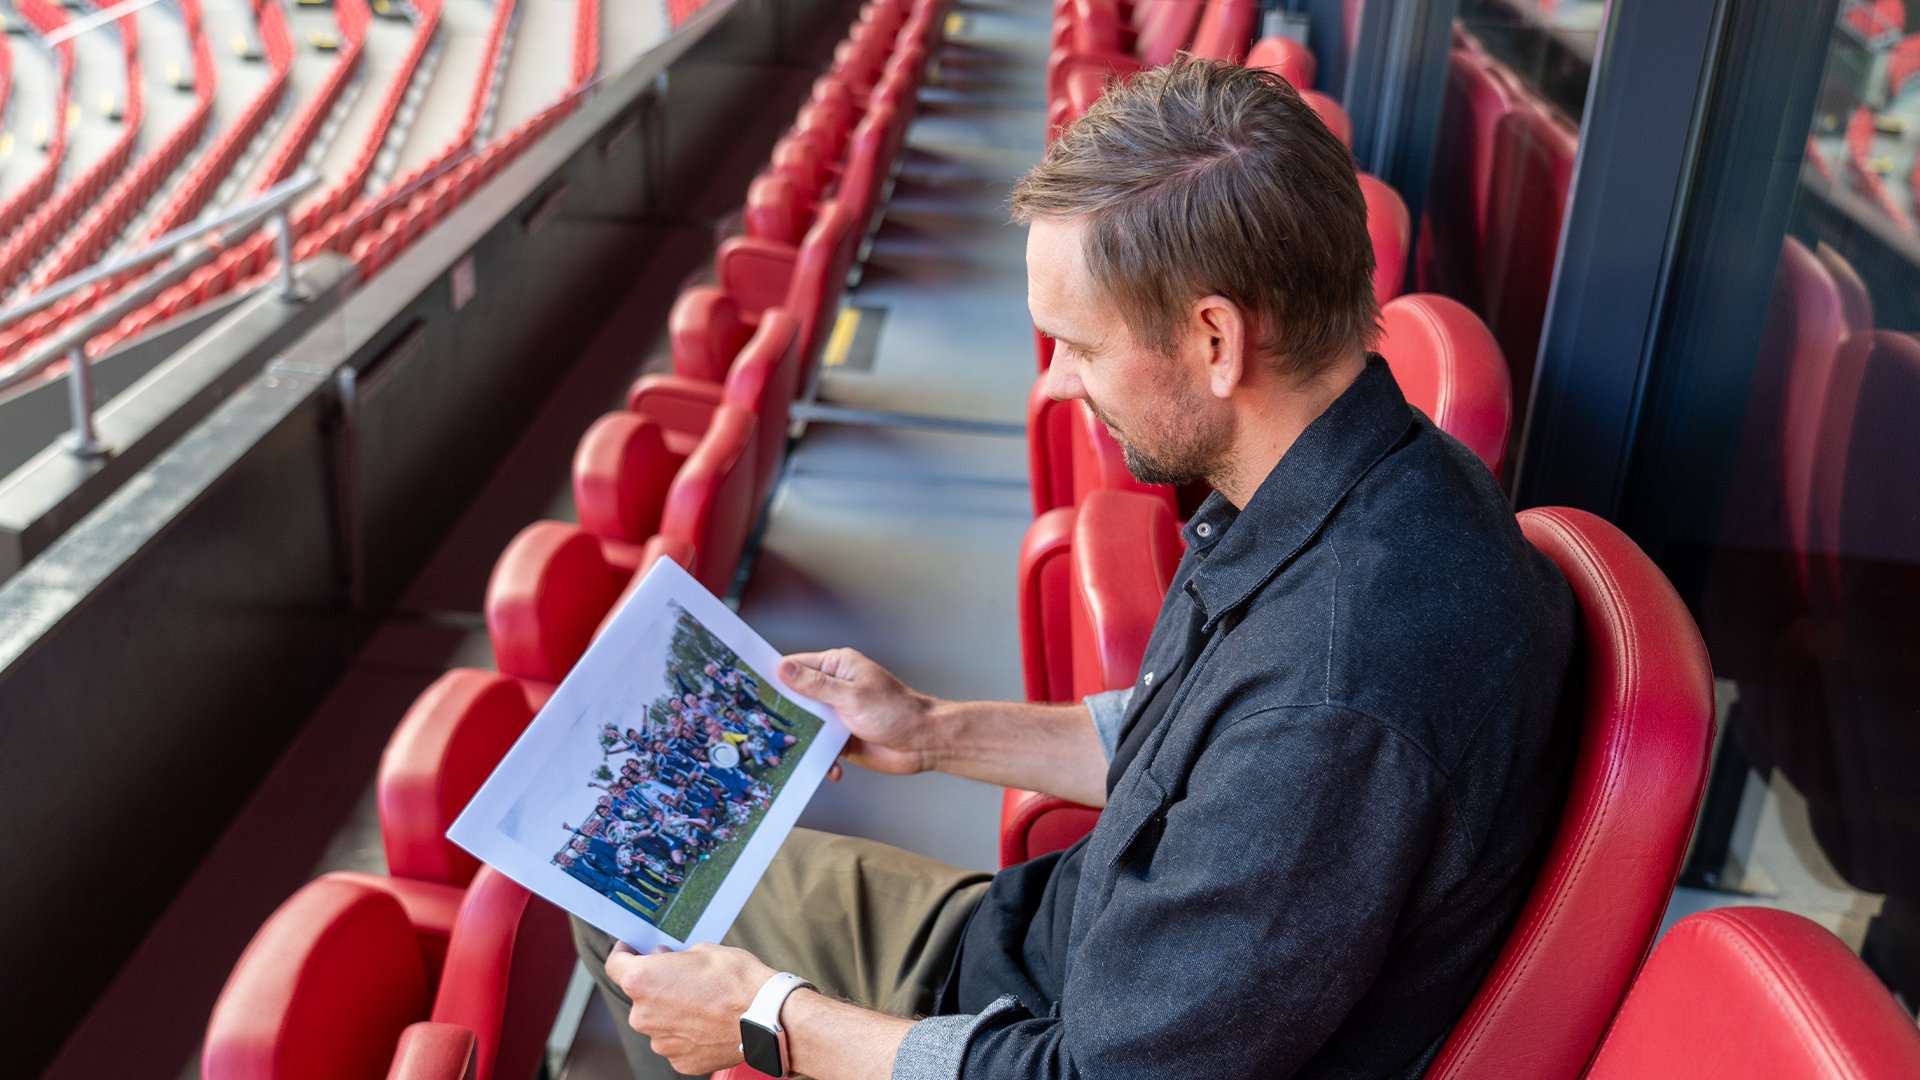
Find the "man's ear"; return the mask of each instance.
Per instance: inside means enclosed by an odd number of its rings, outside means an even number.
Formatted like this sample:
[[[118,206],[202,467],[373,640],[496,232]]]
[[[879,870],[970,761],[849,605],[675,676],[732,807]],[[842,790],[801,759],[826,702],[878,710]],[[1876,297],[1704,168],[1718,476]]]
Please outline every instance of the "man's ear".
[[[1245,314],[1238,304],[1223,296],[1211,295],[1195,301],[1189,326],[1196,342],[1206,348],[1205,360],[1209,391],[1216,397],[1226,399],[1240,386],[1247,374],[1252,358],[1249,353],[1249,325]]]

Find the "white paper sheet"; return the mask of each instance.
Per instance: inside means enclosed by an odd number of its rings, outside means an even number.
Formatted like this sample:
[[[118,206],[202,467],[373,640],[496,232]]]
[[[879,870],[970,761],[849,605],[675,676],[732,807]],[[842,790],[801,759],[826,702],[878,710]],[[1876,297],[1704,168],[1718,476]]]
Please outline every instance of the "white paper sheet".
[[[447,832],[451,840],[538,894],[643,952],[652,947],[716,942],[724,935],[846,741],[846,728],[830,707],[787,690],[773,675],[781,655],[672,560],[659,559]]]

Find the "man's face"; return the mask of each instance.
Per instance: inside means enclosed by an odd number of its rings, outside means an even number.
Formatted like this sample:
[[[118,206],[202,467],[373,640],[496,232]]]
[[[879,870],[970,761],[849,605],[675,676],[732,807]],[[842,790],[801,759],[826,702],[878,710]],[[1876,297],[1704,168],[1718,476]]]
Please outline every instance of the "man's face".
[[[1028,239],[1029,305],[1035,326],[1056,341],[1047,379],[1047,394],[1057,400],[1081,399],[1121,446],[1129,472],[1144,483],[1180,483],[1211,474],[1228,452],[1232,418],[1205,389],[1204,355],[1196,357],[1190,327],[1178,327],[1172,347],[1165,352],[1141,345],[1092,280],[1085,264],[1081,222],[1035,219]]]

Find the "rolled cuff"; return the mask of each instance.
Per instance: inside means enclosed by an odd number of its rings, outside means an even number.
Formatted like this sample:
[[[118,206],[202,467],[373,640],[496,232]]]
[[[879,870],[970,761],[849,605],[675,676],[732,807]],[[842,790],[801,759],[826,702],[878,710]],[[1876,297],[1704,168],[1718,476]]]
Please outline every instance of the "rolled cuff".
[[[1110,760],[1114,757],[1118,745],[1122,721],[1135,689],[1130,686],[1124,688],[1087,696],[1083,700],[1090,712],[1106,757]]]
[[[1020,1007],[1015,996],[1003,995],[978,1014],[939,1015],[922,1019],[909,1028],[897,1050],[891,1075],[892,1080],[958,1080],[968,1045],[975,1033],[1002,1014]]]

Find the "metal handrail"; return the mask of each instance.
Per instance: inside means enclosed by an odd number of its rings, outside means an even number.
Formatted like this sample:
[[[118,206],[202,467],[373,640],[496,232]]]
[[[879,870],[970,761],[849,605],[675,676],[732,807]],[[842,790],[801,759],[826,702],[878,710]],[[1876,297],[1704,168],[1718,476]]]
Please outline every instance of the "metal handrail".
[[[277,224],[276,251],[280,266],[278,280],[280,295],[291,300],[299,295],[294,281],[290,208],[293,200],[321,181],[319,173],[307,170],[266,190],[259,197],[206,220],[171,231],[136,253],[65,278],[16,306],[0,312],[0,327],[47,308],[95,283],[172,258],[172,263],[73,323],[23,360],[0,371],[0,393],[24,383],[65,357],[71,361],[67,374],[73,427],[65,442],[70,452],[85,458],[104,456],[106,449],[98,440],[93,421],[92,371],[84,343],[219,255],[238,239],[272,219]],[[204,243],[189,249],[189,243],[216,231],[222,234],[222,245]]]

